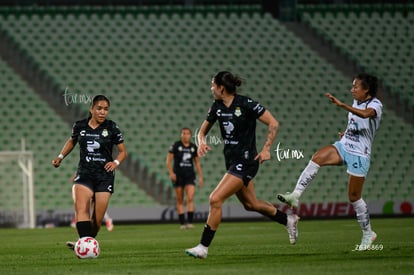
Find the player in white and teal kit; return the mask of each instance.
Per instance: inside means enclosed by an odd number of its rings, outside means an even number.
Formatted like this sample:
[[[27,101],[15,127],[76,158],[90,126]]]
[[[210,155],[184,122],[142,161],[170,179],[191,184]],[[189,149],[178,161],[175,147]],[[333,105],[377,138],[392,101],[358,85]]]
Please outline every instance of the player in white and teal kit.
[[[369,169],[372,143],[377,130],[380,124],[382,113],[382,103],[376,96],[378,84],[377,78],[367,74],[360,74],[355,77],[351,91],[354,100],[352,106],[347,105],[328,93],[326,95],[333,103],[349,112],[348,117],[348,124],[344,133],[340,133],[340,140],[331,145],[325,146],[315,153],[300,176],[293,192],[284,194],[278,194],[278,199],[286,203],[292,207],[298,207],[299,198],[312,181],[321,166],[334,165],[347,165],[347,173],[349,174],[348,193],[349,199],[356,213],[357,219],[363,231],[363,236],[360,244],[357,250],[367,250],[372,243],[376,238],[376,234],[371,228],[370,219],[367,206],[362,197],[362,190],[364,181]]]

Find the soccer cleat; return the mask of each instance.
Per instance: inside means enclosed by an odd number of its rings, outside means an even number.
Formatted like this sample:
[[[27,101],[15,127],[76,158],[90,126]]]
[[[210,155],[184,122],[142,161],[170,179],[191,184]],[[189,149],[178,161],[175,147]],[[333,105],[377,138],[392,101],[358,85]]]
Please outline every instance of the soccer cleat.
[[[180,229],[182,230],[186,230],[187,229],[187,225],[182,224],[181,226],[180,224]]]
[[[195,247],[188,249],[185,250],[185,252],[186,254],[195,258],[204,259],[207,257],[208,251],[208,247],[206,247],[201,244],[200,244]]]
[[[187,224],[186,227],[188,229],[194,229],[194,225],[192,224]]]
[[[74,250],[75,244],[75,242],[68,241],[67,243],[66,241],[66,245],[69,249]]]
[[[112,231],[114,226],[113,223],[113,222],[112,218],[107,218],[105,222],[106,226],[108,231]]]
[[[290,244],[295,244],[298,238],[298,230],[297,225],[300,218],[295,214],[290,214],[292,215],[287,215],[287,223],[286,228],[288,232]]]
[[[361,243],[358,248],[359,251],[365,251],[369,249],[371,245],[375,240],[377,236],[377,234],[373,231],[363,231],[363,237],[362,235]]]
[[[288,205],[292,208],[297,208],[299,203],[299,199],[298,201],[299,196],[298,196],[294,193],[290,193],[288,192],[284,194],[277,194],[277,198],[282,202],[287,204]]]

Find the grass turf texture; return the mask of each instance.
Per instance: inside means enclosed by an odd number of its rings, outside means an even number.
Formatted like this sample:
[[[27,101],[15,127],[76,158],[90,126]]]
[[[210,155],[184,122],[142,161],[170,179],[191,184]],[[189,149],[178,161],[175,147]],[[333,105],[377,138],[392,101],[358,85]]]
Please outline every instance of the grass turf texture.
[[[203,224],[197,224],[195,229],[182,231],[177,224],[115,226],[114,231],[108,233],[104,227],[98,236],[101,248],[101,255],[96,259],[80,260],[75,257],[74,253],[65,247],[65,241],[77,239],[73,228],[37,229],[0,229],[0,274],[221,274],[378,274],[412,274],[414,267],[414,218],[401,218],[399,219],[373,219],[372,224],[378,235],[375,244],[382,245],[383,249],[363,252],[352,251],[360,241],[361,231],[355,220],[304,221],[299,223],[299,242],[295,245],[289,245],[287,233],[284,227],[272,222],[222,222],[210,249],[206,260],[195,259],[184,254],[184,249],[194,246],[199,242]]]

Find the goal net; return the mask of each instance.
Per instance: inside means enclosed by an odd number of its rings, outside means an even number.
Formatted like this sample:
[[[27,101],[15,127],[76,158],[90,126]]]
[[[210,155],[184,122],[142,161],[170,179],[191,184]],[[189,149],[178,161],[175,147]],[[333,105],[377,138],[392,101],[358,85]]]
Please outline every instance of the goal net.
[[[0,227],[34,228],[35,228],[35,216],[34,195],[33,172],[33,153],[30,151],[0,151]]]

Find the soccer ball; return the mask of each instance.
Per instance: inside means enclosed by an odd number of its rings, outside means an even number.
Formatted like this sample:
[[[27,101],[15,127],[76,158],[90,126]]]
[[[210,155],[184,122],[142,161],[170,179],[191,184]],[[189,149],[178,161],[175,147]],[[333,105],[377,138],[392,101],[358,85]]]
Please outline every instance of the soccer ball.
[[[91,237],[83,237],[79,239],[78,240],[75,244],[74,250],[76,255],[79,259],[83,259],[96,258],[99,256],[100,252],[100,248],[99,244],[97,240]]]

